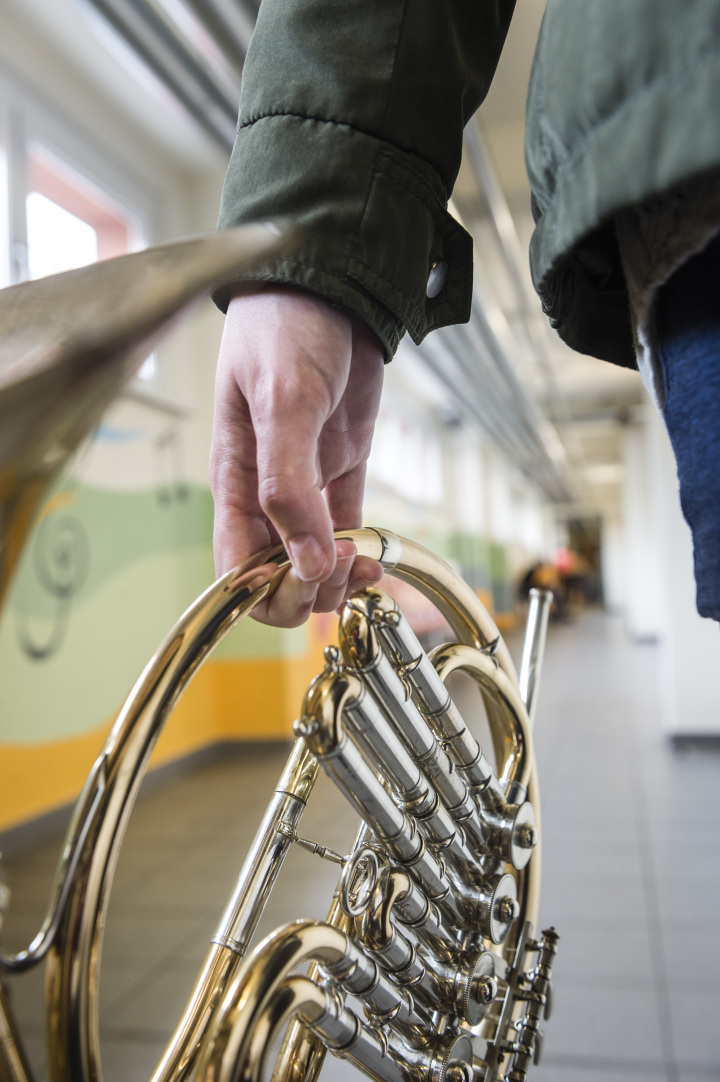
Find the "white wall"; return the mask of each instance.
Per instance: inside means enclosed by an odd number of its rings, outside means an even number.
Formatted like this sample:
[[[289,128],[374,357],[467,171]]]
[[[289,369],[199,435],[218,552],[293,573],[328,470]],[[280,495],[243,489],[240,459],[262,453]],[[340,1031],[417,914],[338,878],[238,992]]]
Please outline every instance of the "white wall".
[[[626,427],[624,437],[624,466],[623,507],[625,566],[624,587],[625,601],[624,612],[629,633],[638,640],[654,640],[660,636],[664,620],[662,604],[656,513],[653,489],[651,482],[657,467],[652,460],[647,437],[647,406],[639,415],[635,422]]]
[[[118,188],[137,200],[150,224],[150,240],[155,243],[215,228],[226,155],[199,132],[191,132],[191,121],[177,114],[177,107],[164,106],[165,113],[146,91],[138,88],[112,55],[101,61],[101,43],[94,42],[95,64],[116,69],[114,78],[127,93],[128,108],[121,108],[113,98],[111,84],[93,77],[91,69],[65,53],[49,32],[59,33],[59,13],[35,2],[20,6],[12,2],[3,5],[0,45],[0,77],[6,102],[20,104],[16,114],[29,130],[36,129],[69,160],[82,158],[83,171],[94,173],[106,188],[116,181]],[[185,409],[190,416],[184,453],[190,480],[206,483],[215,366],[223,319],[208,300],[178,326],[158,349],[158,377],[145,389],[148,394]],[[75,19],[73,44],[86,35],[86,55],[94,39],[72,4],[61,14],[64,21]],[[168,138],[158,138],[148,125],[138,124],[138,98],[143,99],[157,129],[163,114]]]
[[[654,466],[653,483],[657,529],[663,616],[660,662],[662,725],[665,731],[674,734],[697,734],[720,733],[720,627],[715,620],[701,618],[696,611],[691,532],[681,513],[675,463],[666,430],[654,410],[648,408],[646,421],[648,449]]]

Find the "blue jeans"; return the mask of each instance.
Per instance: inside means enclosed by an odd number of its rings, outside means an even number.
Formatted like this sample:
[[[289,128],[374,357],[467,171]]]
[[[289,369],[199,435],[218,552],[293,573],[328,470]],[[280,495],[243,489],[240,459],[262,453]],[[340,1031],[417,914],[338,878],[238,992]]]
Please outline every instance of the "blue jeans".
[[[692,531],[698,613],[720,621],[720,237],[716,237],[703,251],[690,259],[659,291],[656,311],[660,361],[662,366],[666,395],[664,418],[676,458],[683,514]]]

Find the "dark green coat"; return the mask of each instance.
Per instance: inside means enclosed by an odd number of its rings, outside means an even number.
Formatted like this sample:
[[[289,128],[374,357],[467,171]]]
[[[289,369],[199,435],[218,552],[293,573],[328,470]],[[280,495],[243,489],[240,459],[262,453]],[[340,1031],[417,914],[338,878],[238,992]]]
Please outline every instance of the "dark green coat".
[[[224,189],[220,225],[286,217],[302,225],[303,241],[292,257],[266,264],[256,277],[301,285],[362,316],[382,338],[390,357],[405,329],[417,343],[432,329],[469,318],[473,254],[470,238],[445,210],[460,164],[463,126],[487,93],[512,13],[515,0],[263,0],[244,74],[237,138]],[[537,226],[530,251],[533,278],[545,308],[562,337],[577,350],[634,366],[627,298],[617,250],[612,216],[620,209],[718,164],[720,156],[720,0],[548,0],[531,79],[526,152]],[[438,260],[448,263],[447,283],[435,299],[425,296],[429,270]],[[232,291],[227,287],[215,297],[223,307]]]

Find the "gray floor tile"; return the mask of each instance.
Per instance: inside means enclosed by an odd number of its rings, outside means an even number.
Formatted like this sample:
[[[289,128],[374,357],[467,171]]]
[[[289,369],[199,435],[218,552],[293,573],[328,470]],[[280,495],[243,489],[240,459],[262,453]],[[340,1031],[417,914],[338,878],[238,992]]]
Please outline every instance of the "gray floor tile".
[[[720,987],[710,990],[698,991],[671,988],[669,996],[672,1010],[672,1026],[678,1063],[685,1067],[694,1066],[709,1070],[717,1070],[720,1066],[720,1027],[717,1022],[720,1015]]]
[[[585,620],[551,629],[535,733],[543,807],[543,884],[540,920],[555,924],[562,937],[555,972],[556,1009],[546,1028],[545,1063],[530,1073],[530,1082],[720,1082],[717,1016],[720,1011],[720,936],[716,916],[720,885],[720,756],[676,753],[658,731],[657,651],[627,643],[618,624],[590,614]],[[101,982],[105,1082],[147,1078],[185,1002],[260,819],[287,757],[286,746],[246,749],[143,787],[122,850],[109,910]],[[337,877],[337,868],[293,848],[257,936],[296,916],[324,917]],[[39,926],[62,840],[57,837],[7,863],[15,889],[14,911],[5,929],[23,947]],[[299,833],[346,853],[358,823],[354,814],[322,775]],[[45,1079],[41,1013],[42,977],[39,972],[16,980],[15,1002],[41,1082]],[[342,1060],[328,1059],[323,1082],[355,1082],[361,1074]],[[675,1042],[680,1072],[673,1072],[672,1038]],[[670,1021],[661,1026],[660,1012],[667,1010]]]
[[[657,901],[659,913],[664,925],[670,930],[682,935],[688,931],[709,930],[716,926],[719,911],[720,883],[704,885],[693,878],[686,881],[672,881],[659,884],[657,892]]]
[[[30,1033],[25,1028],[24,1033],[25,1040],[23,1045],[31,1067],[33,1071],[36,1082],[43,1082],[48,1076],[48,1070],[47,1053],[44,1035],[40,1033],[36,1034]]]
[[[573,990],[585,984],[602,983],[609,986],[642,987],[648,989],[652,987],[655,974],[652,955],[653,941],[647,929],[617,928],[611,934],[595,926],[563,929],[557,957],[554,964],[555,983],[560,995],[563,986],[568,985],[568,994],[578,994]]]
[[[619,1060],[631,1068],[641,1067],[645,1064],[660,1062],[662,1058],[660,1024],[655,996],[652,990],[631,988],[619,985],[609,988],[598,984],[563,990],[560,980],[556,992],[556,1006],[546,1028],[546,1054],[554,1058],[565,1057],[588,1060]]]
[[[717,991],[720,987],[720,930],[715,919],[707,928],[693,930],[680,935],[672,931],[666,932],[663,937],[663,946],[669,980],[672,986],[701,991]]]
[[[146,972],[143,967],[128,965],[122,966],[112,965],[104,961],[102,965],[100,979],[100,1023],[102,1028],[106,1022],[111,1022],[119,1003],[123,1002],[136,986],[142,983],[146,978]]]
[[[41,1033],[43,1028],[44,996],[44,965],[40,964],[27,972],[16,975],[13,979],[6,982],[12,1011],[14,1016],[25,1033],[34,1026]]]
[[[179,976],[175,969],[156,972],[135,984],[122,996],[118,998],[114,1007],[104,1013],[104,1033],[107,1038],[119,1040],[125,1037],[129,1039],[141,1038],[148,1041],[168,1039],[186,1004],[195,981],[188,975]]]
[[[628,1068],[608,1066],[607,1062],[593,1063],[564,1063],[547,1055],[539,1066],[534,1068],[530,1077],[533,1082],[650,1082],[664,1082],[665,1076],[661,1066],[657,1064],[648,1067]]]
[[[120,1040],[104,1039],[101,1045],[101,1057],[104,1082],[139,1082],[148,1078],[159,1060],[165,1048],[165,1042],[134,1040]]]
[[[645,906],[644,887],[632,883],[601,891],[590,889],[586,883],[572,880],[562,884],[554,883],[544,887],[541,903],[541,911],[544,923],[548,920],[560,927],[575,928],[582,926],[593,925],[599,928],[616,929],[629,928],[641,930],[647,927],[647,915]]]
[[[206,925],[200,918],[194,917],[190,919],[180,917],[174,918],[163,916],[153,921],[131,916],[115,916],[112,921],[108,920],[103,949],[103,958],[110,963],[126,962],[131,958],[141,960],[149,965],[166,960],[179,950],[193,928],[204,929]]]

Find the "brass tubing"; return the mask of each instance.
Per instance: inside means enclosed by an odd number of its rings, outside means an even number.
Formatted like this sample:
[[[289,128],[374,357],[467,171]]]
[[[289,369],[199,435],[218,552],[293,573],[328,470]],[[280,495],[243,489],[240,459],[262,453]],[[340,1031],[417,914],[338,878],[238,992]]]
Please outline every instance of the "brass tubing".
[[[104,761],[101,756],[93,766],[76,805],[51,890],[51,898],[47,914],[39,931],[26,949],[10,955],[0,949],[0,969],[10,973],[23,972],[40,962],[47,954],[58,931],[65,905],[72,891],[75,874],[87,833],[92,823],[105,787]]]
[[[0,362],[0,599],[1,606],[41,502],[55,478],[125,382],[131,378],[171,320],[196,299],[266,254],[287,247],[292,238],[257,225],[244,226],[151,248],[73,270],[5,288],[0,291],[0,335],[4,345]]]
[[[0,1082],[33,1082],[33,1074],[29,1063],[23,1049],[18,1030],[5,988],[0,981]]]
[[[122,836],[153,746],[171,710],[201,662],[234,623],[275,590],[289,567],[286,553],[276,549],[257,556],[216,583],[189,610],[170,633],[142,674],[114,725],[100,757],[104,786],[83,827],[73,894],[64,907],[62,921],[48,959],[48,1019],[52,1078],[58,1082],[91,1082],[101,1078],[97,1032],[97,984],[104,911]],[[339,532],[337,536],[355,541],[359,554],[380,560],[388,570],[414,583],[443,610],[459,638],[471,645],[493,641],[495,628],[474,596],[445,564],[440,572],[431,570],[439,562],[414,544],[402,542],[388,531],[366,530]],[[209,999],[197,1003],[199,1033],[205,1025],[213,994],[206,988]],[[214,966],[222,976],[231,968],[220,953],[211,951],[208,973]],[[533,869],[538,857],[529,865],[527,899],[535,898]],[[458,589],[457,600],[443,600],[443,591]],[[498,652],[499,664],[504,668],[503,652]],[[74,951],[64,950],[65,943],[73,943]]]
[[[241,955],[212,943],[185,1009],[159,1062],[152,1073],[150,1082],[168,1082],[172,1080],[186,1078],[192,1071],[199,1046],[210,1019],[222,1000],[229,983],[242,960]]]
[[[289,1024],[273,1067],[272,1082],[315,1082],[319,1076],[326,1056],[326,1049],[320,1038],[297,1018]],[[336,890],[325,922],[347,935],[352,927],[352,920],[344,914],[339,903],[339,890]],[[367,826],[362,822],[352,846],[353,853],[366,841],[368,834]],[[315,982],[320,978],[320,970],[318,964],[314,962],[309,965],[307,976]]]
[[[350,732],[360,745],[376,770],[382,774],[402,801],[405,811],[412,817],[431,848],[441,848],[443,859],[463,881],[467,881],[466,870],[474,865],[473,855],[466,843],[462,826],[456,824],[447,808],[440,802],[436,791],[431,789],[427,778],[388,724],[375,702],[367,695],[346,707],[344,713]]]
[[[277,930],[257,947],[241,966],[203,1043],[197,1069],[198,1082],[260,1082],[264,1060],[274,1037],[291,1016],[299,1014],[303,1022],[322,1034],[324,1040],[378,1082],[407,1082],[408,1077],[432,1079],[436,1082],[469,1082],[472,1047],[467,1037],[452,1035],[443,1040],[429,1041],[423,1049],[406,1044],[388,1027],[382,1035],[364,1025],[329,989],[319,987],[307,978],[291,975],[310,959],[318,959],[324,967],[343,967],[354,954],[350,941],[336,930],[318,922],[299,921]],[[395,989],[400,1002],[404,994]]]
[[[163,1056],[152,1075],[151,1082],[167,1082],[184,1074],[190,1067],[209,1017],[244,955],[291,843],[291,839],[277,830],[283,824],[296,828],[314,785],[318,770],[317,761],[299,739],[294,746],[277,786],[275,793],[246,857],[234,891],[213,938],[213,943],[186,1007]]]
[[[396,577],[413,585],[435,605],[448,622],[458,640],[479,649],[499,640],[495,655],[501,669],[513,680],[517,680],[515,668],[509,653],[494,623],[475,593],[447,563],[412,540],[400,538],[389,531],[379,530],[352,531],[352,538],[358,546],[359,555],[369,555],[378,551],[382,554],[374,556]],[[374,544],[363,535],[376,532],[380,545]]]
[[[202,1043],[196,1076],[206,1082],[226,1082],[259,1078],[259,1062],[276,1032],[287,1019],[287,1013],[273,1020],[267,1013],[284,982],[301,966],[310,961],[333,967],[349,966],[358,956],[358,950],[343,932],[320,922],[307,920],[290,923],[268,936],[245,960],[236,974]],[[392,992],[397,1005],[403,1002],[404,994],[398,988]]]
[[[301,739],[294,746],[279,783],[243,865],[234,891],[212,942],[229,947],[242,956],[246,951],[289,848],[318,774],[318,762]]]
[[[290,1019],[295,1018],[321,1036],[324,1044],[331,1049],[341,1050],[342,1054],[376,1082],[406,1082],[407,1076],[404,1068],[408,1051],[404,1048],[397,1054],[390,1055],[387,1043],[374,1031],[365,1026],[352,1011],[342,1005],[327,988],[320,987],[307,977],[295,976],[285,978],[264,1010],[257,1018],[254,1030],[239,1047],[235,1041],[229,1044],[221,1062],[211,1061],[204,1076],[205,1082],[261,1082],[268,1050],[274,1037]]]
[[[47,976],[48,1017],[51,1071],[58,1082],[69,1075],[77,1082],[101,1078],[97,1032],[97,986],[104,911],[121,840],[152,750],[172,708],[201,662],[234,623],[277,588],[290,562],[282,553],[271,565],[252,561],[226,575],[200,597],[166,638],[134,687],[107,740],[101,756],[104,784],[101,799],[94,804],[88,827],[83,827],[83,838],[73,895],[65,908],[57,942],[49,952]],[[73,942],[73,952],[63,950],[61,944]],[[306,791],[307,777],[300,784]]]
[[[461,670],[472,676],[479,684],[487,700],[493,702],[503,721],[497,733],[493,729],[493,736],[496,746],[499,780],[506,790],[512,787],[526,790],[534,757],[532,751],[532,740],[526,711],[515,684],[500,671],[492,658],[462,645],[453,644],[431,651],[431,660],[441,680],[445,682],[451,673]]]
[[[357,748],[346,735],[334,752],[326,754],[313,747],[321,765],[362,818],[367,822],[394,859],[421,887],[431,901],[435,902],[451,921],[459,925],[463,923],[463,911],[439,862],[427,849],[409,817],[397,807]]]
[[[533,588],[529,594],[529,606],[519,680],[519,693],[526,707],[531,729],[533,725],[539,689],[540,675],[544,652],[550,610],[553,598],[552,591]]]

